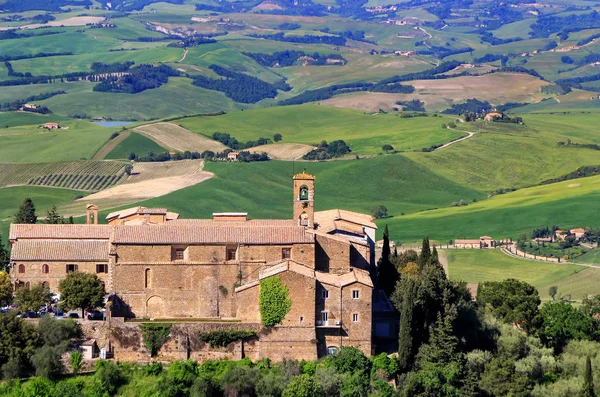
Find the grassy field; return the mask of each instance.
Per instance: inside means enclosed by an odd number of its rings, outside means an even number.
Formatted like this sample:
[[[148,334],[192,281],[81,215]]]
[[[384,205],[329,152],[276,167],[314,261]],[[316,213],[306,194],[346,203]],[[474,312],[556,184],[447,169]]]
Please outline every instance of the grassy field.
[[[453,119],[446,117],[425,117],[402,119],[396,114],[380,114],[364,113],[359,111],[312,105],[301,105],[299,106],[277,107],[230,113],[215,117],[186,118],[177,122],[189,130],[209,136],[216,132],[227,132],[241,141],[255,140],[261,137],[271,138],[275,133],[282,133],[284,142],[291,143],[316,144],[324,140],[331,141],[343,139],[356,154],[377,154],[382,152],[381,145],[390,144],[397,150],[417,150],[453,140],[462,136],[458,132],[442,129],[441,125]]]
[[[0,146],[0,157],[3,163],[30,163],[72,161],[83,159],[90,159],[99,148],[106,142],[113,131],[110,129],[95,125],[87,121],[73,120],[59,124],[69,128],[51,131],[40,129],[37,125],[29,126],[20,126],[0,130],[0,138],[2,142]],[[54,121],[50,117],[47,121]]]
[[[143,135],[133,132],[131,132],[129,136],[119,143],[105,158],[112,159],[128,159],[130,153],[134,152],[140,156],[144,156],[150,152],[159,153],[164,152],[167,150],[159,145],[157,143]]]
[[[580,263],[595,264],[599,264],[600,266],[600,250],[598,249],[593,249],[582,255],[574,259],[574,262]]]
[[[487,281],[499,281],[509,278],[515,278],[529,283],[538,287],[558,282],[575,274],[586,271],[585,267],[575,265],[546,263],[523,260],[507,256],[498,250],[445,250],[448,261],[449,278],[453,280],[459,280],[471,283],[479,283]]]
[[[227,147],[221,143],[210,138],[192,132],[178,125],[171,123],[154,123],[135,128],[139,133],[154,141],[161,146],[172,150],[181,152],[188,151],[195,151],[201,153],[207,150],[218,152],[224,151]]]
[[[60,122],[66,119],[60,117],[24,112],[4,112],[0,114],[0,128],[8,128],[17,126],[30,125],[40,125],[45,123],[49,121],[50,117],[52,117],[52,121]]]
[[[600,294],[600,269],[592,268],[587,268],[587,269],[559,280],[542,285],[538,287],[542,299],[549,300],[548,290],[550,286],[558,286],[558,291],[557,298],[562,296],[565,297],[570,294],[570,300],[579,301],[579,302],[587,295],[596,295]]]
[[[2,202],[2,206],[0,209],[0,220],[5,221],[11,219],[17,212],[24,198],[31,197],[35,205],[38,218],[46,216],[46,210],[55,205],[59,205],[72,200],[78,195],[84,193],[66,189],[27,186],[15,187],[0,188],[0,202]]]

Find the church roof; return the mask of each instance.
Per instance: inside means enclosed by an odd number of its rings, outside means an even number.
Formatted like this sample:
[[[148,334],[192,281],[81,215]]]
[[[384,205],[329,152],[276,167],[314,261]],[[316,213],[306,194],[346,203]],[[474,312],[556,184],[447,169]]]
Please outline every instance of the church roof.
[[[23,260],[71,261],[103,261],[107,262],[109,258],[109,245],[108,240],[76,240],[70,239],[66,240],[50,239],[34,239],[36,240],[25,239],[14,245],[11,254],[11,259],[16,261]]]
[[[372,216],[355,212],[337,209],[320,211],[314,213],[314,220],[319,226],[318,230],[328,233],[338,230],[349,231],[347,232],[356,233],[358,229],[355,225],[368,227],[370,228],[377,229],[377,225],[373,221]]]
[[[109,225],[83,225],[61,224],[11,224],[9,236],[9,240],[26,239],[109,239],[112,231],[113,227]]]
[[[118,244],[247,244],[281,244],[310,243],[314,242],[312,235],[308,234],[303,227],[275,226],[247,226],[242,224],[246,222],[206,222],[205,224],[175,225],[170,223],[162,225],[142,226],[120,226],[115,228],[113,243]]]
[[[106,218],[108,220],[116,218],[122,219],[132,215],[140,214],[157,215],[167,215],[167,208],[150,208],[139,206],[118,211],[115,211],[108,214]]]
[[[291,227],[298,228],[298,222],[294,220],[282,219],[264,219],[242,220],[238,220],[216,221],[212,219],[174,219],[176,220],[171,220],[167,223],[168,225],[183,226],[192,226],[231,227],[233,226],[238,227]]]

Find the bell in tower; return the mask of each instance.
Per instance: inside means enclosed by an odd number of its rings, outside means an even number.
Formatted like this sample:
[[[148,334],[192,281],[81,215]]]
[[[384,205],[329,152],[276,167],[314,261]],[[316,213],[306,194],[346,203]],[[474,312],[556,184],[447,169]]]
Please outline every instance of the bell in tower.
[[[314,186],[315,176],[308,174],[304,171],[303,173],[294,175],[293,179],[294,209],[293,216],[300,226],[314,227]]]

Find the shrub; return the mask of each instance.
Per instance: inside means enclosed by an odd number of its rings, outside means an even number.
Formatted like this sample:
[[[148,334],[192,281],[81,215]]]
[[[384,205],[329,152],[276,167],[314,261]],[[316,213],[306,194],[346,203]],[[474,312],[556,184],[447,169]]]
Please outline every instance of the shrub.
[[[289,298],[289,292],[288,287],[283,284],[278,276],[277,276],[264,279],[260,281],[259,308],[261,315],[262,324],[266,326],[272,326],[281,323],[291,308],[292,301]]]
[[[142,333],[144,343],[150,352],[152,357],[156,356],[156,355],[160,349],[168,339],[170,334],[171,324],[143,324],[139,326],[141,327]]]
[[[322,391],[319,385],[313,377],[307,374],[303,374],[292,379],[290,383],[285,389],[282,394],[282,397],[319,397],[323,395]]]
[[[206,333],[204,332],[199,335],[200,340],[210,344],[211,348],[221,347],[225,347],[230,343],[239,340],[244,340],[251,339],[257,337],[256,332],[252,331],[224,330],[220,330]]]

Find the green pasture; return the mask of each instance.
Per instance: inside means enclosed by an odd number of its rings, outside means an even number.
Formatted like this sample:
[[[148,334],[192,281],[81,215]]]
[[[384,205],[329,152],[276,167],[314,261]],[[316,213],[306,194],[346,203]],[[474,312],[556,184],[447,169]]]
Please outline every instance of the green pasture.
[[[594,143],[598,140],[596,131],[597,115],[593,114],[553,115],[541,115],[523,114],[525,125],[497,123],[469,123],[459,124],[459,128],[471,131],[478,132],[480,126],[482,132],[469,139],[444,149],[430,153],[405,153],[407,157],[445,178],[466,186],[488,192],[499,188],[532,186],[549,179],[568,174],[581,166],[599,164],[598,152],[590,149],[557,148],[557,142],[570,140],[583,143]]]
[[[49,162],[70,161],[84,159],[90,159],[97,150],[106,142],[113,131],[110,129],[95,125],[87,121],[75,121],[61,122],[60,125],[69,128],[50,131],[40,128],[36,125],[28,125],[4,129],[0,129],[0,139],[2,143],[0,147],[0,157],[3,163],[32,163]],[[51,117],[46,121],[55,121]]]
[[[54,205],[57,205],[72,201],[78,195],[84,194],[81,192],[67,189],[27,186],[20,186],[18,187],[12,187],[0,188],[0,202],[2,202],[2,206],[0,209],[0,221],[6,221],[11,219],[17,212],[24,198],[31,197],[35,205],[38,218],[46,217],[46,211]]]
[[[129,155],[133,152],[140,156],[144,156],[150,152],[159,153],[164,152],[167,150],[152,140],[140,134],[131,131],[130,135],[117,145],[105,158],[108,159],[128,159]]]
[[[600,294],[600,269],[594,268],[583,268],[584,270],[571,275],[565,278],[539,286],[538,289],[542,299],[547,300],[551,299],[548,293],[549,287],[554,286],[558,286],[558,292],[555,298],[566,297],[569,295],[571,300],[581,302],[586,295],[596,295]]]
[[[579,263],[584,263],[589,264],[600,265],[600,249],[592,249],[586,253],[574,259],[573,261]]]
[[[90,117],[104,117],[119,120],[145,120],[222,111],[229,111],[242,106],[235,103],[222,93],[193,86],[191,80],[183,77],[170,77],[168,83],[156,89],[147,90],[137,94],[93,92],[94,83],[84,82],[79,82],[72,85],[78,88],[68,95],[62,95],[53,97],[43,102],[56,113],[65,115],[84,114]]]
[[[575,274],[585,271],[586,268],[578,265],[548,263],[518,259],[506,255],[498,250],[458,250],[453,249],[442,251],[447,256],[449,279],[464,281],[471,283],[480,283],[488,281],[499,281],[510,278],[518,279],[529,283],[537,287],[558,282]]]
[[[9,54],[12,56],[31,55],[43,52],[47,53],[70,52],[75,54],[105,52],[112,48],[119,48],[120,41],[116,39],[108,39],[98,40],[93,37],[86,34],[73,31],[59,34],[43,36],[36,36],[11,40],[4,40],[0,41],[0,54]]]
[[[488,235],[494,238],[517,238],[520,233],[526,233],[537,227],[559,225],[566,228],[575,227],[598,227],[600,223],[600,211],[595,203],[600,199],[600,175],[547,185],[523,189],[500,195],[496,195],[489,199],[483,200],[461,207],[449,207],[398,216],[392,212],[393,218],[382,220],[378,224],[389,224],[391,237],[401,241],[413,241],[425,235],[440,241],[446,241],[458,238],[476,238],[482,235]]]
[[[382,152],[381,147],[385,144],[390,144],[397,150],[417,150],[453,140],[462,136],[459,132],[443,129],[442,124],[451,121],[446,117],[433,117],[401,118],[396,114],[380,114],[364,113],[359,111],[314,105],[298,105],[300,106],[276,107],[233,112],[217,117],[202,117],[181,119],[178,123],[195,132],[210,136],[215,132],[227,132],[241,141],[253,140],[262,137],[270,138],[276,133],[282,133],[284,142],[297,143],[316,144],[324,140],[331,141],[343,139],[356,154],[377,154]]]
[[[43,115],[35,113],[25,112],[0,112],[0,128],[6,128],[18,126],[30,125],[34,125],[38,126],[50,121],[62,121],[67,119],[60,117],[52,115]],[[2,133],[0,129],[0,136]]]
[[[505,39],[519,37],[525,39],[529,38],[529,33],[531,30],[531,25],[536,22],[536,18],[527,19],[503,25],[498,29],[492,32],[494,36],[501,39]]]
[[[246,212],[253,218],[288,218],[292,216],[292,174],[305,170],[316,175],[316,210],[339,208],[369,213],[378,205],[386,205],[391,213],[412,212],[441,206],[464,197],[481,197],[480,193],[435,176],[402,156],[394,155],[349,161],[339,161],[315,163],[270,161],[265,163],[206,163],[204,170],[215,173],[214,177],[202,183],[169,194],[165,196],[145,201],[140,205],[163,207],[181,213],[185,218],[210,217],[213,212],[237,211]]]

